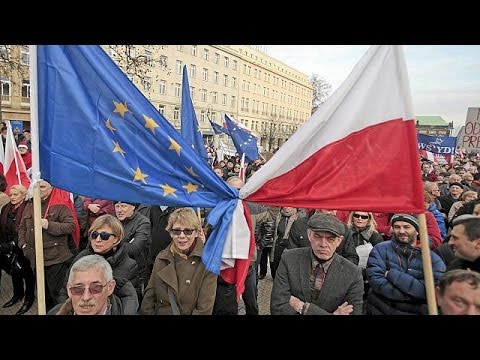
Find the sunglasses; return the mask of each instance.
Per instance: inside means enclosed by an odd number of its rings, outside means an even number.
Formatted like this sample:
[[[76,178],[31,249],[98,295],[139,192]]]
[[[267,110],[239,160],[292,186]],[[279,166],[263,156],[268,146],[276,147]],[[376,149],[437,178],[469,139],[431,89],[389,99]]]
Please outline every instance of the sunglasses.
[[[173,229],[171,230],[173,234],[178,236],[179,235],[183,232],[184,234],[188,236],[188,235],[192,235],[194,229]]]
[[[108,282],[104,285],[103,285],[95,283],[92,284],[88,287],[89,293],[93,295],[100,294],[103,290],[108,284]],[[73,286],[69,288],[72,295],[77,295],[75,296],[83,295],[87,287],[79,286]]]
[[[106,232],[101,232],[93,231],[92,233],[91,231],[90,238],[93,240],[97,239],[98,236],[100,236],[101,240],[106,241],[108,241],[109,240],[111,236],[116,236],[115,234]]]
[[[369,219],[369,215],[363,215],[357,214],[353,214],[353,217],[359,219],[365,219],[363,220]]]

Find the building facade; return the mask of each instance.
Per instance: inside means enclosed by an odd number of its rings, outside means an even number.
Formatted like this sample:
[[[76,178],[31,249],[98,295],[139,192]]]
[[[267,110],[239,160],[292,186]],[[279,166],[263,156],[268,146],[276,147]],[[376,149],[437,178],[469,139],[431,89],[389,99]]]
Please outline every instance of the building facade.
[[[417,133],[432,136],[450,136],[453,129],[453,122],[447,123],[442,117],[438,116],[415,116],[416,123]]]
[[[0,106],[1,120],[4,121],[8,120],[11,121],[19,120],[25,122],[30,122],[30,92],[29,69],[29,46],[0,45],[0,93],[1,99]],[[27,124],[25,127],[29,127]]]
[[[191,96],[202,133],[206,136],[212,136],[213,132],[207,118],[218,123],[223,123],[222,114],[226,113],[250,128],[258,138],[264,149],[269,150],[281,145],[311,116],[313,89],[309,82],[309,77],[256,49],[247,45],[140,45],[134,46],[111,45],[102,47],[161,113],[178,129],[180,124],[182,77],[183,65],[187,66]]]

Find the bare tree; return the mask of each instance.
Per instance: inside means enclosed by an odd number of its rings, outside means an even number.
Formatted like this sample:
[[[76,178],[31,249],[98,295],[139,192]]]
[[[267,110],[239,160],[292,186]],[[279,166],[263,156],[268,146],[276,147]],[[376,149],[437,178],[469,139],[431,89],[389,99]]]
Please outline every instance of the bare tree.
[[[159,51],[164,49],[164,45],[146,45],[142,46],[134,45],[109,45],[110,56],[122,70],[133,81],[135,80],[143,82],[150,73],[154,67],[158,66],[170,76],[172,70],[168,65],[168,58],[164,55],[156,55]]]
[[[310,79],[310,83],[313,87],[312,115],[317,109],[320,105],[324,103],[330,94],[331,88],[332,88],[331,84],[327,82],[324,78],[319,76],[320,75],[313,73]]]
[[[4,98],[4,92],[12,93],[14,86],[18,85],[18,82],[29,78],[28,55],[28,48],[23,53],[24,45],[0,45],[0,83],[2,99]],[[2,105],[0,99],[0,122],[3,122]]]

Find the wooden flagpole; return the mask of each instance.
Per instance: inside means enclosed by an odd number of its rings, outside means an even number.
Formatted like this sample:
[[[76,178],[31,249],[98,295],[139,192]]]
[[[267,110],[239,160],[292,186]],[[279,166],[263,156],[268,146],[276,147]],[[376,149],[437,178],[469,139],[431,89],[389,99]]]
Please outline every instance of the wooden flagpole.
[[[438,310],[435,295],[434,281],[433,274],[430,250],[427,232],[426,218],[425,213],[420,213],[422,214],[418,214],[420,237],[421,249],[423,265],[425,284],[427,298],[428,310],[430,315],[438,315]]]
[[[41,203],[39,183],[40,178],[39,151],[38,107],[38,88],[37,65],[37,45],[30,45],[29,49],[31,96],[30,110],[31,116],[31,127],[32,167],[33,202],[34,218],[35,249],[36,263],[37,296],[38,312],[39,315],[46,315],[45,291],[43,240],[41,220]]]

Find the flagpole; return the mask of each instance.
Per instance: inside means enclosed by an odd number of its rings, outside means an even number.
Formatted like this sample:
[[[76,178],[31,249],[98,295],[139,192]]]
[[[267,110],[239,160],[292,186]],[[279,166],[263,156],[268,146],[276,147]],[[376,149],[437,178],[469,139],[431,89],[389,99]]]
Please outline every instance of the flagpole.
[[[43,242],[41,220],[41,202],[39,184],[40,176],[39,153],[39,140],[38,117],[38,87],[37,64],[37,45],[29,45],[30,80],[31,102],[30,101],[31,127],[32,171],[33,199],[34,221],[35,243],[36,268],[37,290],[38,315],[46,315],[45,292]]]
[[[421,251],[423,264],[425,284],[427,298],[428,310],[430,315],[438,315],[438,310],[435,297],[434,281],[433,274],[430,251],[428,237],[427,232],[426,217],[424,212],[418,215],[420,235]]]

